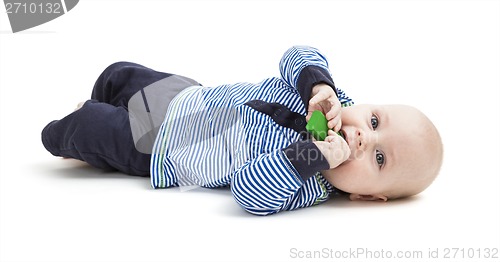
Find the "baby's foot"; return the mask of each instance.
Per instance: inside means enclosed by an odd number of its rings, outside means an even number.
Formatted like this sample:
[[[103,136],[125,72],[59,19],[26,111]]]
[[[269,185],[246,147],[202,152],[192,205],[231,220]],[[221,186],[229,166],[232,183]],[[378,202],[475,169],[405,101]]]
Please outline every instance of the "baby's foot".
[[[86,101],[83,101],[78,103],[76,108],[73,110],[75,111],[79,110],[83,105],[85,102]]]

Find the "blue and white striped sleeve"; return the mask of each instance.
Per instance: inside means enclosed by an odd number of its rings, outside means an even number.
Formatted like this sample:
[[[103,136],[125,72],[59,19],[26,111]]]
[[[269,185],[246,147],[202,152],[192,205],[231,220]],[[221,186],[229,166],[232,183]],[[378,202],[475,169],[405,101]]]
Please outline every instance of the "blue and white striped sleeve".
[[[293,166],[288,159],[283,150],[276,150],[268,154],[263,154],[247,163],[239,169],[234,172],[231,184],[231,191],[236,201],[247,211],[256,215],[270,215],[285,210],[292,210],[313,205],[318,202],[318,198],[324,197],[324,192],[319,189],[314,187],[310,182],[306,184],[310,186],[304,186],[306,180],[301,175]],[[314,180],[314,177],[309,178]]]
[[[339,101],[340,102],[342,107],[345,107],[350,106],[354,104],[354,101],[348,96],[346,94],[342,89],[338,88],[337,89],[338,93],[338,97]]]
[[[323,83],[330,85],[337,94],[337,92],[330,73],[326,57],[316,48],[305,46],[293,46],[285,52],[279,64],[281,76],[284,81],[289,85],[296,88],[298,90],[306,108],[308,108],[308,104],[312,89],[316,84]]]

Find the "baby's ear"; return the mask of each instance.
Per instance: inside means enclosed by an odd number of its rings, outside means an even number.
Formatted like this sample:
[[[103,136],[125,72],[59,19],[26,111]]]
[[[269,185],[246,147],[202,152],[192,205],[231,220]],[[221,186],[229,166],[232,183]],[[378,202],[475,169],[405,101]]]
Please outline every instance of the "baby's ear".
[[[387,201],[387,197],[386,196],[377,194],[378,195],[368,195],[354,194],[350,194],[350,200],[355,201],[376,201],[385,202]]]

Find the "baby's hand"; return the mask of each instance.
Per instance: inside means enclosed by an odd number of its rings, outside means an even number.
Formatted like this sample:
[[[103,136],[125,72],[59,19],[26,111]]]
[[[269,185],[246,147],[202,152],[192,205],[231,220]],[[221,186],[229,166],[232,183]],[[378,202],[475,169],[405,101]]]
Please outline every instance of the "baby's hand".
[[[324,141],[313,141],[320,150],[327,160],[330,166],[330,169],[335,168],[348,159],[351,153],[351,152],[347,143],[342,137],[335,133],[330,129],[327,136]]]
[[[308,113],[306,119],[308,122],[314,110],[319,110],[326,116],[328,123],[328,128],[332,129],[337,132],[341,129],[341,104],[336,95],[334,90],[329,85],[323,84],[319,84],[314,86],[311,93],[311,97],[308,108]]]

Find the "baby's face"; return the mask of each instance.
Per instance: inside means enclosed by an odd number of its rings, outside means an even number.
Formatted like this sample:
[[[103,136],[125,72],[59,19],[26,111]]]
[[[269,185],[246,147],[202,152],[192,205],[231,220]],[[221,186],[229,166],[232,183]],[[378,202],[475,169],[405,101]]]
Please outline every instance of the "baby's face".
[[[351,154],[348,160],[333,170],[332,175],[327,178],[337,188],[350,193],[364,195],[372,195],[381,200],[386,200],[388,195],[383,192],[391,192],[413,183],[404,183],[413,179],[417,179],[418,172],[407,172],[419,170],[422,163],[426,161],[426,143],[421,142],[427,138],[423,125],[426,119],[420,111],[404,105],[358,105],[342,108],[342,131],[351,150]]]

